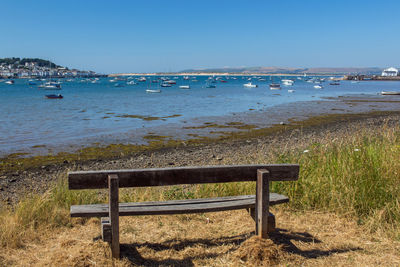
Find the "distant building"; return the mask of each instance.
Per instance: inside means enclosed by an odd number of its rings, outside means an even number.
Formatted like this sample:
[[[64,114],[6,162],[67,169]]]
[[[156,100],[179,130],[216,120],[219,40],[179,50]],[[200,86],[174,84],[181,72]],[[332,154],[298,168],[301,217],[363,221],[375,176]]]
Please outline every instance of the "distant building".
[[[398,76],[399,74],[399,70],[393,67],[389,67],[391,68],[384,69],[381,75],[382,76]]]

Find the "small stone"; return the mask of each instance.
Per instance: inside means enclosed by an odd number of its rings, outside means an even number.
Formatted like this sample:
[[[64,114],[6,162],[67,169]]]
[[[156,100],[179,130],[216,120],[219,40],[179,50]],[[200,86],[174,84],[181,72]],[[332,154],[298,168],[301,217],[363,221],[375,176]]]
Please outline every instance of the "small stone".
[[[169,162],[168,165],[175,165],[175,163],[173,162]]]
[[[219,161],[223,159],[223,157],[218,157],[215,159],[219,160]]]
[[[280,122],[280,125],[285,125],[285,123],[284,122]]]
[[[17,181],[17,179],[13,178],[14,179],[10,179],[9,182],[12,183]]]
[[[70,162],[68,160],[64,160],[63,162],[64,164],[68,164]]]

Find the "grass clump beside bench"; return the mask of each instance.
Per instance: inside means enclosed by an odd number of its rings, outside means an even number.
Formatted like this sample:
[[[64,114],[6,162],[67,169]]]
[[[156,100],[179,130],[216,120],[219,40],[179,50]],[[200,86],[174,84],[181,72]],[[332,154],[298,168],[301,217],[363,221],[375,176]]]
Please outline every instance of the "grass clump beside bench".
[[[269,206],[284,203],[289,201],[288,197],[269,192],[269,185],[271,181],[290,181],[298,179],[299,166],[292,164],[275,164],[271,165],[246,165],[228,166],[194,167],[163,168],[155,169],[113,170],[100,171],[70,172],[68,175],[69,189],[94,189],[109,188],[109,204],[79,205],[72,205],[70,213],[72,217],[102,217],[101,224],[103,239],[111,244],[112,253],[113,257],[118,258],[120,253],[119,242],[119,216],[154,215],[198,213],[242,209],[247,209],[255,220],[256,228],[256,234],[263,238],[267,237],[269,232],[275,231],[275,218],[269,211]],[[119,203],[119,188],[128,187],[142,187],[213,183],[243,182],[256,181],[256,195],[250,195],[197,199],[177,200],[157,202],[141,202]]]

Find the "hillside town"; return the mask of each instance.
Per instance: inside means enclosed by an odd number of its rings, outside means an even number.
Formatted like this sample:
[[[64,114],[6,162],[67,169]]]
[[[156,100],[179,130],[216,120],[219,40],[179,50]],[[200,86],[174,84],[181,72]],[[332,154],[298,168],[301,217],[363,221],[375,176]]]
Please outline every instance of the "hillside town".
[[[69,69],[66,67],[58,66],[48,60],[49,64],[47,66],[43,65],[43,60],[33,59],[32,60],[15,58],[15,60],[4,62],[0,61],[0,78],[44,78],[49,77],[62,78],[85,77],[97,77],[104,76],[93,71],[86,71],[75,69]]]

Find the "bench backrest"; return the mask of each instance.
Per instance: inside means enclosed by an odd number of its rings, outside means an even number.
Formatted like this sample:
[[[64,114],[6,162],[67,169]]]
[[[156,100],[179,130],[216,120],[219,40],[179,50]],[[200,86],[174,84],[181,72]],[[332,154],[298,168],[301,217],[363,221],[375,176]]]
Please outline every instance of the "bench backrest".
[[[119,183],[119,187],[135,187],[162,186],[184,184],[219,183],[232,182],[257,181],[257,169],[267,169],[270,173],[270,181],[289,181],[298,179],[299,169],[299,165],[295,164],[264,164],[260,165],[245,165],[223,166],[187,167],[159,168],[121,170],[82,171],[70,172],[68,174],[69,189],[97,189],[108,188],[108,176],[112,174],[118,175]]]

